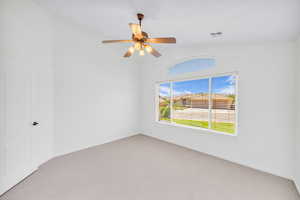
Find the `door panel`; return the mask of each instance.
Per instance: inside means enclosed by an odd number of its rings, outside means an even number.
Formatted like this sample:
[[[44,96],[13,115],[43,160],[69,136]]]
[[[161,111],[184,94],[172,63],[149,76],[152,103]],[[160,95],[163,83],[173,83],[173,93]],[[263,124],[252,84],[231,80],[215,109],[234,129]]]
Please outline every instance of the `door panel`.
[[[20,67],[14,63],[9,63],[5,75],[5,82],[6,86],[5,97],[5,145],[6,164],[5,169],[5,183],[10,186],[19,182],[33,171],[37,167],[32,165],[31,158],[31,143],[32,135],[30,122],[31,108],[31,91],[30,76],[27,69],[25,64],[24,68]]]
[[[53,65],[52,61],[53,51],[53,23],[52,18],[32,1],[6,0],[0,0],[1,37],[0,38],[0,97],[0,116],[1,120],[0,125],[0,194],[12,186],[16,184],[38,167],[39,165],[50,157],[50,151],[52,131],[52,118],[51,113],[53,109],[50,105],[49,101],[53,101],[52,93],[48,93],[53,86],[52,82],[53,74],[51,70]],[[32,123],[33,119],[41,122],[41,126],[33,128]],[[39,79],[32,82],[33,77]],[[37,73],[32,77],[32,72]]]
[[[32,126],[32,141],[31,150],[32,162],[34,166],[38,166],[50,159],[52,155],[53,131],[53,99],[52,88],[53,90],[51,71],[46,65],[34,65],[39,67],[37,67],[32,71],[31,78],[32,76],[31,83],[31,123],[35,122],[39,123],[35,126]]]

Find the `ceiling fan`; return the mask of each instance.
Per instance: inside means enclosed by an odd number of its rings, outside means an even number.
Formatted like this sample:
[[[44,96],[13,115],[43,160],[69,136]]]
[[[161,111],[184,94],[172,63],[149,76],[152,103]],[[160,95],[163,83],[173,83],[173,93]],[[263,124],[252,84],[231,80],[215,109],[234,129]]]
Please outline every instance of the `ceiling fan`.
[[[132,33],[132,39],[130,40],[105,40],[101,42],[104,43],[115,43],[120,42],[124,43],[129,42],[133,42],[134,44],[133,46],[129,47],[128,51],[124,54],[124,57],[129,57],[133,54],[135,50],[139,51],[139,53],[142,57],[145,53],[145,50],[149,53],[156,57],[158,57],[162,55],[149,44],[150,43],[176,43],[176,38],[172,37],[160,38],[149,38],[147,33],[142,31],[141,28],[141,21],[143,20],[144,16],[143,14],[139,13],[138,12],[137,17],[139,21],[139,24],[137,24],[129,23]]]

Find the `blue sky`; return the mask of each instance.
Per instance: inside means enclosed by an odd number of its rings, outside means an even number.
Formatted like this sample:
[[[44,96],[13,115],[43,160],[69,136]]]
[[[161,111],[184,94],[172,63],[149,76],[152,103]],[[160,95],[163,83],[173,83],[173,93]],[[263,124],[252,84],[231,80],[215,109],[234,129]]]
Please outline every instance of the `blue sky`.
[[[174,82],[173,85],[173,93],[175,96],[183,94],[201,93],[208,93],[209,83],[209,79],[200,79],[196,80],[187,81],[179,82]]]
[[[220,76],[222,77],[218,77],[212,78],[212,93],[227,94],[234,94],[235,92],[235,76]]]
[[[178,95],[186,94],[201,93],[208,93],[209,81],[209,79],[197,79],[199,80],[194,80],[177,82],[173,82],[173,95],[177,96]],[[222,77],[218,77],[212,78],[212,93],[227,94],[232,94],[234,93],[235,83],[235,77],[233,76],[220,76]],[[162,83],[164,84],[160,84],[160,95],[163,96],[169,96],[170,94],[170,83]]]

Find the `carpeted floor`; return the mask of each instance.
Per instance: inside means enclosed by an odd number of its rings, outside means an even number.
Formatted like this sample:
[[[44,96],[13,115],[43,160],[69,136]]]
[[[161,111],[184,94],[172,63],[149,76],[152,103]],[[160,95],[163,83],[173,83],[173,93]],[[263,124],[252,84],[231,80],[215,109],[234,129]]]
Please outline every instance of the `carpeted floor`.
[[[53,159],[45,164],[36,172],[2,196],[0,200],[300,200],[294,185],[291,181],[245,167],[207,155],[142,135],[131,137],[77,152]]]

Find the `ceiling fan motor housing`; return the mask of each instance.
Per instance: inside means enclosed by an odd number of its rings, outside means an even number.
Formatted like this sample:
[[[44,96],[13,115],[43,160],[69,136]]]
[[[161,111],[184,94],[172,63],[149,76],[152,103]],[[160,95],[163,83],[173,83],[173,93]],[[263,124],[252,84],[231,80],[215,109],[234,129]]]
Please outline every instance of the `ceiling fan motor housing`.
[[[142,34],[143,38],[139,39],[140,38],[136,38],[134,34],[132,34],[132,40],[136,42],[143,42],[141,43],[146,42],[146,39],[149,38],[147,33],[146,32],[142,32]]]
[[[137,16],[139,21],[140,19],[140,21],[143,20],[144,16],[142,13],[138,13]]]

